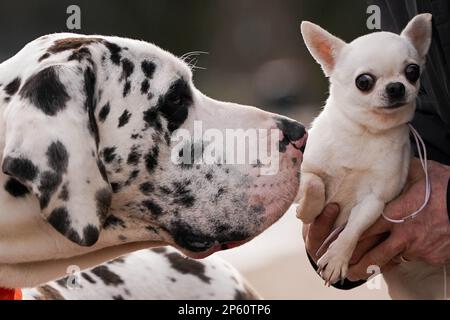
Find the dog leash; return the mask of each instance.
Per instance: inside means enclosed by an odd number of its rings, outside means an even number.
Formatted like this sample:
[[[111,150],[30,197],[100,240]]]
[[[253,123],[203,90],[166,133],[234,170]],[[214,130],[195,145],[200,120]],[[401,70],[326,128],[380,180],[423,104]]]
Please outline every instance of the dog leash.
[[[416,129],[412,125],[411,123],[408,123],[409,128],[415,140],[416,144],[420,162],[425,175],[425,192],[424,201],[421,207],[417,210],[403,218],[399,219],[393,219],[386,216],[383,211],[382,215],[384,219],[392,223],[399,224],[403,223],[409,220],[413,219],[425,208],[429,201],[431,193],[431,184],[429,179],[427,161],[427,153],[426,146],[422,138]],[[448,300],[447,287],[447,272],[445,263],[443,267],[444,285],[444,300]]]
[[[405,217],[401,219],[393,219],[386,216],[383,211],[382,215],[383,218],[390,222],[398,224],[406,222],[406,221],[414,218],[425,208],[429,201],[431,193],[431,184],[429,180],[428,170],[427,163],[427,152],[425,144],[419,133],[417,131],[410,123],[408,123],[411,133],[412,133],[416,143],[420,162],[425,175],[425,194],[424,201],[421,207],[417,210]],[[421,148],[423,149],[423,154],[421,149]]]

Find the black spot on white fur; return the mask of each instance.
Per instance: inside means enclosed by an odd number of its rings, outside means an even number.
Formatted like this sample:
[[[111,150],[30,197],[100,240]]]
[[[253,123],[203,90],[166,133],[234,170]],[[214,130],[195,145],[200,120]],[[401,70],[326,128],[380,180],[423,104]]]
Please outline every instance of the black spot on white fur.
[[[148,195],[154,191],[154,187],[152,183],[148,182],[144,182],[146,183],[142,183],[139,187],[139,189],[144,195]]]
[[[119,128],[122,127],[127,124],[131,116],[131,114],[128,110],[124,110],[124,111],[119,118],[118,122],[118,126]]]
[[[20,86],[21,82],[20,78],[18,77],[16,77],[16,78],[6,85],[4,88],[5,93],[11,96],[15,94],[18,90]]]
[[[107,147],[103,149],[103,159],[106,163],[110,163],[115,159],[116,155],[115,153],[116,147]]]
[[[90,283],[93,284],[97,283],[96,282],[88,273],[84,272],[83,273],[82,271],[81,276]]]
[[[205,270],[206,269],[204,264],[200,262],[195,260],[187,259],[178,253],[172,252],[165,255],[170,263],[172,268],[178,272],[185,274],[193,275],[203,282],[208,284],[211,282],[211,278],[206,275]]]
[[[152,78],[155,71],[156,67],[155,63],[152,62],[147,60],[143,60],[141,64],[141,68],[145,76],[150,79]]]
[[[157,132],[161,132],[162,130],[162,125],[159,114],[155,108],[151,108],[143,112],[143,119],[148,125],[150,127],[154,128]]]
[[[100,159],[97,159],[97,164],[99,171],[100,172],[102,177],[104,181],[108,182],[108,178],[107,176],[106,169],[103,163]]]
[[[67,183],[63,185],[60,192],[58,196],[58,198],[64,201],[68,201],[69,199],[69,192]]]
[[[94,274],[98,277],[103,281],[105,285],[109,286],[113,286],[115,287],[120,285],[124,283],[124,282],[120,277],[120,276],[110,270],[107,266],[103,265],[96,267],[91,270],[93,274]]]
[[[168,122],[167,128],[171,132],[177,129],[183,124],[186,119],[188,115],[188,110],[192,102],[192,97],[190,89],[186,81],[182,79],[177,79],[171,86],[169,90],[165,95],[160,97],[158,101],[157,110],[165,117]]]
[[[127,158],[127,164],[130,165],[134,165],[134,166],[138,164],[141,157],[141,153],[139,151],[139,146],[137,145],[133,145],[129,154]]]
[[[113,193],[118,193],[120,190],[122,186],[120,182],[112,182],[110,183],[111,187]]]
[[[125,222],[121,219],[113,215],[109,215],[106,219],[103,225],[103,228],[106,229],[117,227],[121,227],[124,228],[126,227]]]
[[[108,188],[104,188],[100,189],[96,192],[95,197],[97,205],[97,214],[101,222],[105,221],[108,214],[112,199],[112,193],[110,189]]]
[[[142,203],[143,206],[149,210],[153,215],[158,216],[162,214],[163,212],[163,210],[161,206],[156,203],[152,200],[148,199],[149,200],[144,200]]]
[[[121,78],[123,79],[127,79],[130,77],[134,70],[134,63],[129,60],[130,59],[125,58],[123,59],[122,60],[122,73]]]
[[[121,54],[122,49],[116,44],[108,41],[104,41],[105,46],[107,47],[110,52],[110,58],[113,63],[113,64],[118,65],[120,64],[121,56],[120,52]]]
[[[106,119],[110,111],[110,105],[108,101],[100,110],[99,115],[99,120],[100,122],[104,122]]]
[[[89,66],[84,72],[84,81],[85,103],[85,109],[88,113],[89,120],[88,125],[89,130],[94,137],[97,146],[98,146],[99,140],[98,126],[95,120],[95,111],[96,107],[95,94],[96,78],[95,74]]]
[[[140,171],[136,169],[134,170],[130,173],[128,178],[125,182],[126,187],[127,186],[131,184],[138,176]]]
[[[144,79],[144,80],[141,84],[141,93],[143,94],[147,94],[150,86],[148,79]]]
[[[174,221],[170,231],[174,240],[176,244],[183,248],[185,248],[192,252],[203,252],[209,249],[216,243],[217,239],[202,232],[194,229],[192,226],[182,221]]]
[[[20,95],[24,98],[29,99],[32,104],[49,116],[53,116],[66,107],[66,104],[70,97],[67,93],[66,88],[61,82],[58,75],[58,67],[51,66],[53,67],[48,67],[40,71],[36,74],[28,78],[21,90]]]
[[[67,171],[68,161],[69,156],[66,148],[59,140],[50,144],[46,152],[47,160],[49,167],[53,170],[48,170],[41,173],[40,177],[40,183],[38,187],[40,193],[39,198],[41,210],[47,207],[50,199],[56,191],[62,181],[62,175]]]
[[[8,193],[14,197],[24,197],[30,192],[27,187],[22,184],[14,178],[11,178],[6,181],[4,188]]]
[[[89,49],[85,47],[80,48],[75,50],[74,49],[71,55],[69,56],[68,61],[76,60],[80,62],[85,59],[89,59],[91,58],[91,54]]]
[[[40,57],[38,60],[38,62],[40,62],[50,57],[50,53],[47,52],[45,53],[41,56]]]
[[[47,158],[48,163],[50,167],[51,168],[58,173],[62,173],[67,171],[68,161],[68,153],[66,147],[60,141],[56,141],[56,142],[51,143],[46,152]]]
[[[91,225],[87,225],[83,230],[83,237],[81,240],[79,235],[71,226],[71,220],[67,210],[65,207],[58,207],[53,210],[47,220],[56,230],[65,236],[72,241],[79,244],[83,246],[91,246],[97,242],[99,235],[99,230],[95,226]]]
[[[174,198],[173,202],[188,208],[193,206],[195,202],[195,197],[192,191],[188,186],[190,185],[190,181],[186,180],[187,181],[178,182],[174,182],[173,185],[174,189],[173,192]]]
[[[158,163],[159,149],[157,145],[156,145],[152,147],[145,156],[145,163],[148,173],[153,173]]]
[[[41,210],[46,208],[48,205],[51,197],[57,189],[62,181],[62,174],[58,174],[57,172],[51,171],[43,171],[40,177],[40,183],[38,187],[40,194],[39,199]]]
[[[6,174],[12,176],[22,181],[31,181],[35,179],[39,171],[37,167],[30,160],[23,158],[13,158],[8,156],[3,160],[2,171]]]
[[[123,97],[126,97],[130,92],[131,87],[131,83],[130,81],[126,81],[123,89]]]

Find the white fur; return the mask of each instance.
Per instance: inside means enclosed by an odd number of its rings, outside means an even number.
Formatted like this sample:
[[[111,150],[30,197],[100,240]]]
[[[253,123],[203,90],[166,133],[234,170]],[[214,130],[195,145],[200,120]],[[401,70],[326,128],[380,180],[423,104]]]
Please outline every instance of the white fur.
[[[318,265],[325,283],[334,283],[345,278],[348,270],[348,264],[361,234],[380,217],[386,203],[396,197],[401,191],[406,180],[410,158],[409,132],[407,124],[413,117],[419,82],[409,83],[404,74],[405,67],[412,62],[423,68],[431,37],[431,15],[423,14],[415,17],[408,25],[400,36],[385,32],[379,32],[360,37],[348,44],[330,34],[319,27],[308,22],[302,23],[302,34],[309,50],[330,78],[330,95],[322,112],[313,122],[304,156],[299,196],[298,217],[305,223],[310,223],[319,215],[326,204],[334,202],[339,204],[341,211],[335,226],[340,226],[347,223],[344,229],[319,260]],[[405,105],[395,109],[388,109],[389,103],[385,96],[386,85],[393,82],[401,82],[406,86]],[[367,72],[375,76],[377,82],[370,92],[361,92],[355,85],[356,76]],[[386,277],[390,284],[395,282],[389,280],[397,276]]]
[[[76,234],[82,235],[85,226],[92,225],[101,231],[96,242],[81,246],[56,230],[47,220],[50,210],[61,205],[62,198],[58,196],[63,184],[52,194],[48,208],[40,211],[38,178],[24,183],[30,192],[21,197],[14,197],[0,187],[0,287],[14,288],[35,286],[64,276],[69,265],[79,265],[83,270],[135,250],[164,245],[173,245],[188,255],[199,258],[210,254],[224,243],[250,240],[277,220],[293,201],[298,188],[297,175],[301,161],[300,140],[297,146],[290,144],[280,156],[280,169],[274,176],[260,175],[260,168],[250,165],[212,165],[186,170],[170,160],[171,150],[165,138],[168,120],[159,115],[163,132],[147,126],[142,115],[151,108],[156,109],[159,99],[167,93],[175,80],[182,78],[193,94],[187,117],[180,127],[192,133],[194,120],[203,121],[204,129],[215,128],[222,132],[232,128],[251,129],[275,129],[280,116],[252,107],[218,101],[207,97],[194,87],[190,67],[180,59],[150,43],[118,37],[90,36],[63,33],[45,36],[32,41],[14,56],[0,64],[0,156],[2,160],[9,155],[26,158],[35,163],[41,173],[48,169],[45,153],[50,143],[57,140],[63,143],[69,154],[69,166],[62,179],[69,181],[70,197],[66,204],[70,217],[70,226]],[[48,67],[57,68],[58,76],[70,97],[64,110],[53,116],[47,116],[19,93],[30,77]],[[105,165],[108,182],[121,182],[122,188],[113,194],[108,214],[121,219],[125,226],[114,226],[102,229],[103,225],[96,212],[95,193],[102,188],[111,188],[101,177],[95,159],[100,159],[102,148],[114,146],[117,158]],[[96,77],[94,99],[97,103],[94,116],[98,126],[99,142],[97,148],[93,135],[88,132],[89,117],[85,105],[85,72],[91,63]],[[89,60],[68,59],[75,50],[64,50],[53,53],[45,59],[40,58],[59,40],[93,38],[99,40],[86,46],[90,51]],[[174,199],[177,194],[168,196],[161,191],[162,186],[172,187],[174,182],[188,180],[190,191],[197,200],[193,206],[180,206]],[[151,78],[148,94],[141,91],[141,84],[146,77],[140,66],[144,60],[153,62],[157,68]],[[129,78],[131,85],[128,95],[123,94],[125,81],[122,65],[126,59],[134,63],[134,70]],[[146,169],[144,157],[154,146],[159,146],[159,155],[154,171]],[[165,213],[158,215],[142,208],[142,201],[150,197],[158,203]],[[134,166],[127,163],[127,157],[135,144],[142,154],[139,164]],[[121,63],[113,63],[112,54],[104,41],[121,46]],[[10,97],[4,88],[17,77],[21,79],[21,88]],[[182,241],[200,242],[206,242],[205,251],[193,251]],[[118,120],[126,108],[131,115],[128,125],[118,127]],[[108,103],[112,106],[105,121],[98,121],[101,108]],[[138,189],[143,182],[151,182],[154,188],[148,196]],[[130,184],[125,182],[136,167],[140,172]],[[0,185],[4,186],[10,176],[0,172]],[[226,193],[221,199],[214,198],[222,186]],[[214,176],[209,183],[205,176],[210,170]],[[136,139],[130,138],[134,134],[141,135]]]
[[[121,280],[114,283],[106,281],[95,272],[95,268],[83,271],[83,274],[77,273],[71,278],[66,278],[37,287],[23,290],[23,300],[44,300],[63,299],[67,300],[92,299],[99,300],[122,299],[146,300],[171,299],[201,300],[218,299],[228,300],[237,299],[258,299],[257,295],[235,268],[218,256],[213,256],[201,261],[196,261],[194,267],[189,267],[192,261],[183,257],[173,248],[168,247],[157,250],[141,250],[112,261],[103,265],[111,272]],[[179,269],[172,265],[168,255],[178,257]]]

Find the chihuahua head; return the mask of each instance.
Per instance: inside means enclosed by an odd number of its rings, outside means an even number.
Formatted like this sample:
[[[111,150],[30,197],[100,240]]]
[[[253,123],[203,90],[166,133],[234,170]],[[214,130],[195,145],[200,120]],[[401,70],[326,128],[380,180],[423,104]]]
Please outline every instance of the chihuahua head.
[[[419,88],[419,79],[425,63],[425,58],[431,42],[431,14],[421,14],[414,17],[399,35],[388,32],[376,32],[360,37],[349,43],[344,42],[313,23],[304,21],[301,25],[301,31],[307,47],[313,57],[321,66],[325,74],[330,80],[330,95],[326,108],[332,108],[371,131],[383,131],[407,123],[412,119],[415,108],[415,101]]]

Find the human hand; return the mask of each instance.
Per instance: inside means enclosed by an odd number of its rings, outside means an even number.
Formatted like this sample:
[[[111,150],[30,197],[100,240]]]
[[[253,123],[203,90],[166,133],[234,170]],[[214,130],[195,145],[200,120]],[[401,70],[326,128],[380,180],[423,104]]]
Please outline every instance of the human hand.
[[[352,281],[368,278],[371,274],[367,273],[368,267],[372,265],[379,266],[382,272],[403,260],[419,260],[432,265],[440,266],[450,262],[450,225],[448,216],[446,195],[450,174],[450,167],[428,160],[428,169],[431,186],[431,196],[427,206],[415,218],[400,224],[396,224],[389,222],[382,217],[362,235],[352,257],[347,278]],[[388,218],[400,219],[410,214],[419,208],[423,204],[425,187],[424,175],[418,159],[414,158],[411,163],[408,180],[403,193],[385,207],[384,213]]]
[[[317,263],[317,261],[320,257],[317,253],[322,244],[332,231],[335,222],[338,216],[339,212],[339,206],[334,203],[329,203],[324,209],[320,215],[310,224],[303,224],[303,228],[302,233],[306,249],[310,257]]]

